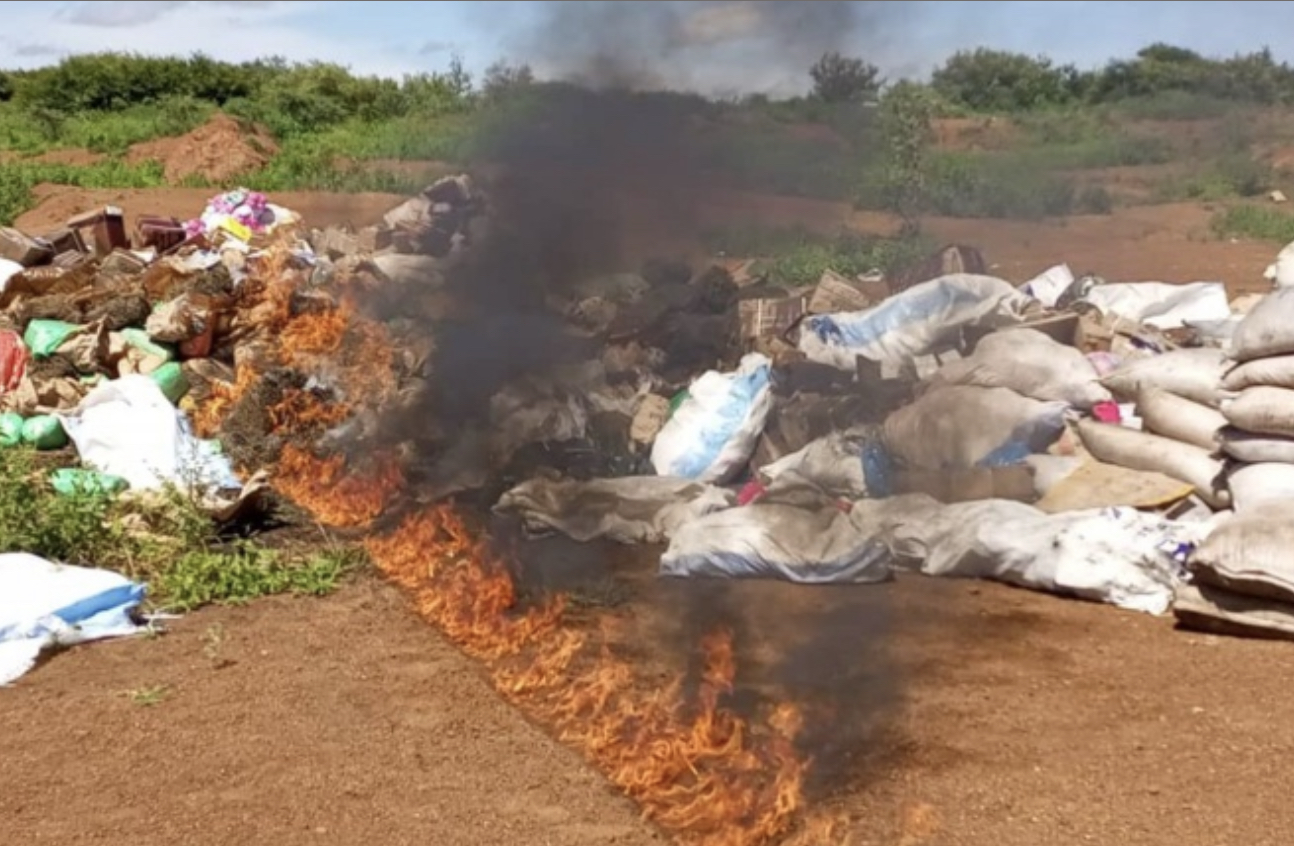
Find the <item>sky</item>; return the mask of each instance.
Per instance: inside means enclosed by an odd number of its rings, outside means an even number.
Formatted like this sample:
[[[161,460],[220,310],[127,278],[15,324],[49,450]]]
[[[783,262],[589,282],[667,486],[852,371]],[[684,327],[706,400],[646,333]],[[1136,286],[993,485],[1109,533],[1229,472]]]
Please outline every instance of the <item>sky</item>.
[[[1278,59],[1294,60],[1294,51],[1275,35],[1294,24],[1294,4],[1258,2],[982,2],[978,0],[927,0],[920,2],[673,2],[658,0],[643,3],[559,2],[434,2],[213,0],[182,2],[168,0],[68,2],[0,0],[0,68],[30,68],[52,63],[69,54],[112,50],[161,55],[202,53],[234,62],[277,54],[290,60],[338,62],[359,73],[389,76],[444,70],[455,54],[476,74],[497,59],[530,64],[541,78],[568,75],[602,53],[639,66],[661,84],[716,93],[798,93],[808,86],[807,67],[829,48],[874,62],[889,78],[923,75],[954,51],[982,46],[1048,56],[1092,68],[1158,40],[1219,57],[1270,46]]]

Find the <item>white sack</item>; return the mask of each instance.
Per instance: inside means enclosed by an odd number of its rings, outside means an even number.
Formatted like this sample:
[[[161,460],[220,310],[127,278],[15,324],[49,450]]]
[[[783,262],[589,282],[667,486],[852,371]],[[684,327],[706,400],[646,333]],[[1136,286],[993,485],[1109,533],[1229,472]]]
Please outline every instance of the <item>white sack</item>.
[[[791,475],[811,484],[828,494],[856,500],[868,495],[862,457],[867,438],[863,433],[837,432],[815,440],[799,450],[760,468],[757,475],[768,486]]]
[[[844,370],[855,371],[857,357],[900,368],[908,367],[914,358],[937,351],[941,344],[957,336],[961,329],[977,324],[1006,325],[1020,322],[1020,316],[1031,299],[1004,280],[975,274],[950,274],[914,286],[888,298],[873,308],[857,312],[810,316],[802,322],[798,347],[812,361],[828,364]]]
[[[1253,307],[1241,322],[1233,335],[1230,354],[1237,362],[1246,362],[1257,359],[1294,353],[1294,288],[1283,287],[1265,297]]]
[[[170,484],[189,489],[227,490],[241,487],[227,456],[220,454],[212,444],[198,439],[191,435],[186,417],[168,401],[158,385],[147,376],[132,374],[96,386],[73,411],[58,417],[83,462],[103,473],[122,477],[135,490],[157,489]]]
[[[682,525],[703,515],[732,506],[736,497],[728,490],[683,479],[655,476],[595,479],[588,481],[540,478],[531,479],[504,493],[493,509],[496,513],[519,516],[527,533],[541,535],[555,531],[580,542],[603,538],[626,544],[664,542]]]
[[[1216,409],[1155,388],[1142,390],[1138,398],[1137,409],[1144,431],[1212,451],[1216,450],[1218,432],[1227,425],[1227,419]]]
[[[1294,501],[1294,465],[1282,463],[1260,463],[1237,466],[1230,471],[1227,479],[1236,515],[1250,513],[1258,506],[1271,501]]]
[[[884,421],[882,435],[887,451],[901,463],[914,469],[970,468],[985,463],[994,463],[995,454],[1005,450],[1026,454],[1043,451],[1063,434],[1066,405],[1062,402],[1044,402],[1024,397],[1007,388],[987,388],[964,386],[939,386],[931,389],[909,405],[894,412]]]
[[[1267,501],[1222,523],[1191,555],[1189,567],[1196,580],[1241,594],[1294,603],[1294,555],[1289,554],[1294,547],[1294,499],[1276,499]]]
[[[1249,433],[1234,429],[1228,428],[1221,431],[1219,441],[1221,448],[1225,455],[1238,461],[1252,464],[1267,463],[1281,463],[1294,464],[1294,437],[1284,437]]]
[[[1084,447],[1096,460],[1135,470],[1157,472],[1191,485],[1199,497],[1214,508],[1225,508],[1229,503],[1229,493],[1222,484],[1223,464],[1205,449],[1121,426],[1086,420],[1078,422],[1077,428]]]
[[[130,620],[130,612],[143,600],[145,588],[116,573],[104,570],[57,564],[29,553],[0,553],[0,686],[10,684],[29,670],[44,649],[135,633],[140,629]]]
[[[1127,362],[1102,379],[1101,383],[1122,401],[1133,402],[1143,389],[1156,388],[1197,402],[1216,407],[1223,396],[1220,387],[1222,375],[1227,366],[1225,355],[1220,349],[1202,347],[1173,350],[1159,355]]]
[[[885,544],[874,536],[855,511],[847,511],[833,504],[795,504],[763,500],[707,515],[682,526],[674,535],[660,562],[660,575],[678,577],[771,578],[806,584],[873,583],[890,579],[889,552]]]
[[[16,262],[4,258],[0,258],[0,293],[3,293],[10,278],[25,270],[24,266]]]
[[[1091,361],[1078,349],[1060,343],[1044,333],[1032,328],[1015,328],[995,332],[980,340],[971,356],[946,364],[931,377],[931,383],[1009,388],[1023,396],[1042,401],[1059,401],[1084,410],[1112,399],[1110,392],[1099,383],[1097,372]]]
[[[657,474],[716,484],[725,482],[747,464],[762,434],[772,402],[771,385],[771,361],[761,354],[751,353],[743,357],[738,370],[730,374],[709,370],[690,384],[687,397],[661,429],[652,445],[651,460]]]
[[[443,284],[445,263],[440,259],[418,254],[387,253],[371,257],[372,263],[393,283],[399,286],[419,287],[434,289]]]
[[[1105,314],[1115,315],[1149,327],[1162,330],[1182,328],[1186,322],[1201,322],[1227,320],[1231,312],[1224,284],[1220,282],[1199,282],[1187,284],[1174,284],[1158,282],[1140,282],[1136,283],[1112,283],[1093,287],[1084,299]]]
[[[1236,365],[1223,375],[1222,387],[1225,391],[1238,392],[1250,387],[1265,386],[1294,389],[1294,355],[1283,355],[1273,357],[1257,359]]]
[[[1264,273],[1264,278],[1272,282],[1276,288],[1294,287],[1294,243],[1290,243],[1281,249],[1277,255],[1275,261],[1267,267]]]
[[[1061,296],[1076,280],[1071,269],[1067,265],[1062,263],[1048,269],[1020,287],[1020,290],[1036,299],[1047,308],[1053,308]]]
[[[1129,508],[1110,508],[1048,515],[1031,506],[1008,500],[984,500],[942,506],[892,530],[889,538],[899,562],[931,576],[991,579],[1027,588],[1076,596],[1158,615],[1168,609],[1180,568],[1172,556],[1179,544],[1197,541],[1204,528],[1173,522]],[[860,503],[856,508],[865,509],[869,503]]]
[[[1282,436],[1294,436],[1294,390],[1274,387],[1258,386],[1245,389],[1237,397],[1222,404],[1222,412],[1230,424],[1246,432]]]

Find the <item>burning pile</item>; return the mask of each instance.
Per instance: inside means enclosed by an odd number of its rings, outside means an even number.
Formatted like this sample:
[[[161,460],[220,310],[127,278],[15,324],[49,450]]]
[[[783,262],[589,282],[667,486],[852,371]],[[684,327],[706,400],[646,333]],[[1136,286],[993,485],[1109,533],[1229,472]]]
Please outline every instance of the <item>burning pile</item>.
[[[469,515],[442,504],[443,494],[503,483],[538,441],[583,439],[594,425],[585,390],[593,383],[602,391],[602,408],[626,415],[643,402],[642,373],[659,367],[688,373],[727,344],[732,285],[723,274],[700,286],[672,265],[648,271],[661,289],[640,315],[622,304],[619,326],[637,328],[592,365],[556,362],[548,374],[532,367],[480,402],[459,405],[485,415],[484,449],[475,453],[451,414],[429,414],[427,410],[462,388],[452,377],[454,325],[442,320],[456,305],[446,291],[472,240],[485,201],[466,176],[442,180],[390,213],[382,226],[356,232],[334,229],[306,234],[295,214],[262,202],[251,218],[217,204],[187,228],[172,220],[170,241],[126,245],[110,221],[102,245],[76,247],[51,265],[42,238],[21,238],[34,249],[9,279],[4,301],[13,322],[14,382],[30,386],[4,396],[58,396],[42,380],[67,383],[67,398],[53,410],[68,411],[86,394],[77,380],[87,367],[105,377],[176,370],[183,383],[166,394],[191,416],[198,435],[218,439],[239,474],[269,471],[274,489],[329,527],[369,529],[400,501],[403,511],[365,543],[379,570],[411,593],[420,613],[466,652],[485,662],[499,691],[582,751],[656,823],[690,843],[749,846],[792,836],[819,843],[827,826],[805,822],[803,784],[809,762],[795,749],[802,716],[785,702],[753,721],[728,708],[735,670],[732,636],[720,629],[703,638],[704,667],[694,693],[681,677],[666,686],[647,678],[604,636],[568,615],[562,595],[523,603],[507,566],[490,548],[486,531],[469,529]],[[587,325],[593,312],[606,314],[614,296],[579,291],[537,303],[536,313],[553,314],[555,324]],[[655,350],[697,316],[702,326],[719,327],[716,341],[677,344],[668,362]],[[47,316],[60,317],[71,329],[43,347],[33,345]],[[603,451],[637,463],[627,433]],[[428,378],[432,360],[451,373],[434,383]],[[51,376],[50,362],[62,362],[67,375]],[[30,346],[37,355],[29,367],[21,355]],[[139,315],[124,311],[137,298]]]

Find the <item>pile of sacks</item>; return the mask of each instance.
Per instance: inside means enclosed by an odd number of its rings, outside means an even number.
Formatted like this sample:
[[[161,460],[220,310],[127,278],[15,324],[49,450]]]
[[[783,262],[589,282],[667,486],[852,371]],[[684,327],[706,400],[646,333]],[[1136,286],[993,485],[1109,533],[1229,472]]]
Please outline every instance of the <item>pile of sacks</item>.
[[[1182,319],[1146,328],[1118,312],[1092,309],[1085,292],[1072,297],[1073,308],[1053,309],[1024,289],[994,277],[956,272],[906,287],[866,308],[818,313],[803,310],[772,338],[746,334],[743,357],[728,368],[707,370],[671,396],[653,385],[638,401],[633,439],[648,443],[649,468],[610,479],[539,474],[506,491],[494,507],[536,533],[560,532],[576,539],[665,543],[659,572],[674,577],[769,577],[812,583],[877,581],[904,567],[932,575],[986,577],[1154,612],[1167,610],[1190,549],[1207,535],[1209,523],[1148,512],[1146,506],[1176,505],[1198,492],[1218,504],[1201,468],[1159,461],[1149,473],[1115,453],[1135,453],[1147,443],[1117,444],[1104,462],[1083,452],[1089,422],[1101,436],[1171,439],[1092,421],[1126,422],[1132,409],[1118,402],[1138,362],[1198,350],[1179,350],[1166,333],[1192,336]],[[1134,286],[1099,285],[1104,296],[1148,311],[1153,304]],[[1209,283],[1196,290],[1216,302],[1220,285]],[[1219,317],[1213,301],[1206,317]]]

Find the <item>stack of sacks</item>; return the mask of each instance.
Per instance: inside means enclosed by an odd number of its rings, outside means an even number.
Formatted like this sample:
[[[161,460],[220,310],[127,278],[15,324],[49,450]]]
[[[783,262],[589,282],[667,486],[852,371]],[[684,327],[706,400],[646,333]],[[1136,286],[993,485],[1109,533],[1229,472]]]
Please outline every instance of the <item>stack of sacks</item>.
[[[1235,331],[1230,355],[1235,364],[1223,375],[1221,387],[1234,395],[1222,403],[1222,412],[1229,426],[1220,433],[1221,449],[1234,463],[1229,475],[1229,483],[1236,512],[1245,512],[1266,500],[1294,498],[1294,288],[1282,288],[1263,299],[1244,318]]]
[[[1224,352],[1211,348],[1181,349],[1127,363],[1100,380],[1121,402],[1135,402],[1142,430],[1126,426],[1105,425],[1094,421],[1081,421],[1077,430],[1086,450],[1099,461],[1141,471],[1157,472],[1191,485],[1201,499],[1216,510],[1230,506],[1230,495],[1224,473],[1224,462],[1217,452],[1217,435],[1228,422],[1218,409],[1226,396],[1219,386],[1227,364]]]
[[[1263,637],[1294,638],[1294,561],[1289,552],[1294,545],[1294,521],[1289,500],[1270,499],[1246,504],[1235,515],[1219,516],[1223,521],[1192,554],[1187,564],[1192,582],[1176,587],[1173,605],[1174,614],[1184,626],[1209,631]]]

